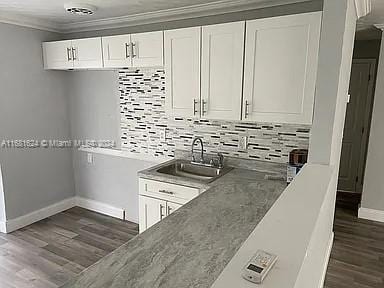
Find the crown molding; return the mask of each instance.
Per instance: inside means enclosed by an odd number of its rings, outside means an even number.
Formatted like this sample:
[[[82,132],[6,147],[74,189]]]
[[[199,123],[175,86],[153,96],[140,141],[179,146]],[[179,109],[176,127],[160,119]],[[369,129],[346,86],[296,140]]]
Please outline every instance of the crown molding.
[[[276,6],[296,3],[307,2],[312,0],[264,0],[260,1],[248,0],[222,0],[215,2],[176,8],[157,11],[104,19],[79,22],[67,24],[63,24],[61,27],[61,32],[66,33],[91,31],[98,30],[119,28],[123,27],[156,23],[164,21],[173,21],[198,17],[211,16],[216,14],[220,14],[250,10]]]
[[[372,9],[372,5],[371,0],[354,0],[356,9],[357,18],[361,18],[361,17],[365,16],[370,13]]]
[[[374,26],[379,29],[383,31],[384,31],[384,24],[375,24]]]
[[[51,21],[43,20],[32,17],[17,14],[9,13],[5,13],[0,11],[0,23],[12,24],[14,25],[31,28],[47,31],[56,32],[60,32],[60,25],[56,23]]]
[[[164,21],[172,21],[229,13],[251,10],[290,4],[315,1],[322,1],[320,0],[263,0],[259,1],[251,0],[218,0],[220,1],[183,7],[136,14],[119,17],[115,17],[96,20],[83,21],[64,24],[39,19],[32,17],[14,14],[0,12],[0,23],[5,23],[55,32],[64,33],[82,32],[117,28],[163,22]],[[371,1],[369,0],[360,0],[363,1]]]

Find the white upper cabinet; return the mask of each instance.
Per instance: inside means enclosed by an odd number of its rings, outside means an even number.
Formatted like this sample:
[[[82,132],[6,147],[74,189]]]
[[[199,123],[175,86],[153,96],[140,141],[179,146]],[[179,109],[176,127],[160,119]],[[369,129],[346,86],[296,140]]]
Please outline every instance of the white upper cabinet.
[[[163,31],[158,31],[152,32],[145,33],[121,35],[115,36],[103,37],[103,45],[104,67],[107,68],[154,67],[163,66]]]
[[[191,117],[195,116],[200,117],[199,105],[200,101],[200,76],[201,46],[201,27],[194,27],[182,29],[164,31],[165,53],[166,89],[166,110],[169,115]]]
[[[43,47],[44,69],[73,69],[73,60],[72,41],[68,41],[63,41],[47,42],[43,43]]]
[[[74,66],[75,69],[94,69],[103,67],[102,47],[101,36],[96,38],[78,39],[72,41],[73,56]]]
[[[202,27],[202,58],[201,89],[201,116],[204,118],[214,119],[237,120],[241,120],[241,107],[242,95],[244,36],[245,22],[236,22],[206,26]]]
[[[244,100],[243,119],[266,122],[294,123],[303,124],[311,124],[313,111],[316,79],[321,21],[321,13],[318,12],[254,20],[247,22],[246,38],[244,82]]]
[[[157,32],[152,32],[136,34],[131,34],[132,56],[132,67],[151,67],[162,66],[164,65],[163,60],[163,31],[155,31]]]
[[[93,38],[63,41],[47,42],[43,43],[44,65],[44,69],[55,69],[60,70],[75,69],[95,69],[103,67],[101,43],[101,37]]]
[[[127,35],[123,35],[104,37],[102,39],[103,46],[104,68],[108,68],[131,67],[132,64],[131,59],[131,39],[129,34]]]

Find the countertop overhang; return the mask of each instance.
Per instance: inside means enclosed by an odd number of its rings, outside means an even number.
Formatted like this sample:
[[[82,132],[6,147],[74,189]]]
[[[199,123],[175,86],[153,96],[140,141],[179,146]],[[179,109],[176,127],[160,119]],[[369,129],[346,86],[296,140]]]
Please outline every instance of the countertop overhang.
[[[168,288],[193,287],[210,287],[214,282],[241,246],[282,193],[286,187],[285,181],[269,180],[265,177],[268,173],[245,169],[236,168],[211,184],[208,190],[179,209],[171,215],[122,246],[77,276],[63,287],[68,288],[98,288],[105,287],[118,288],[127,287],[136,288],[143,287],[147,288],[164,287]],[[145,174],[147,179],[151,177],[148,173]]]

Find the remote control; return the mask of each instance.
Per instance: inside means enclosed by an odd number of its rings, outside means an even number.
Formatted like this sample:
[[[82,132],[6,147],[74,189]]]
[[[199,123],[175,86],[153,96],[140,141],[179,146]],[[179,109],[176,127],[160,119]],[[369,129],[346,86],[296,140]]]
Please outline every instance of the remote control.
[[[243,278],[254,283],[260,284],[264,279],[270,270],[277,260],[277,256],[266,252],[259,249],[256,253],[247,264],[243,269],[242,274]]]

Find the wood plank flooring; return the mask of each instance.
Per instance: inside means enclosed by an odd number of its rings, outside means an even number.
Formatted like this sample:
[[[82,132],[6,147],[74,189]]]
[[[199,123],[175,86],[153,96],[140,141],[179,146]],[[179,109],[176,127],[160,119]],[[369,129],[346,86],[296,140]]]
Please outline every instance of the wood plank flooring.
[[[138,234],[138,224],[119,220],[80,208],[76,207],[9,234],[0,234],[0,288],[53,288],[61,286],[75,275],[96,262],[100,259]]]
[[[126,222],[76,207],[7,235],[0,233],[0,288],[52,288],[59,287],[74,276],[138,234],[138,225],[130,222]],[[335,240],[326,277],[325,288],[384,288],[384,223],[379,223],[358,219],[351,211],[344,209],[337,209],[334,228],[335,232]]]
[[[335,239],[327,272],[325,284],[324,288],[384,288],[384,223],[373,222],[366,220],[358,219],[353,211],[345,209],[337,208],[334,227],[335,235]]]

